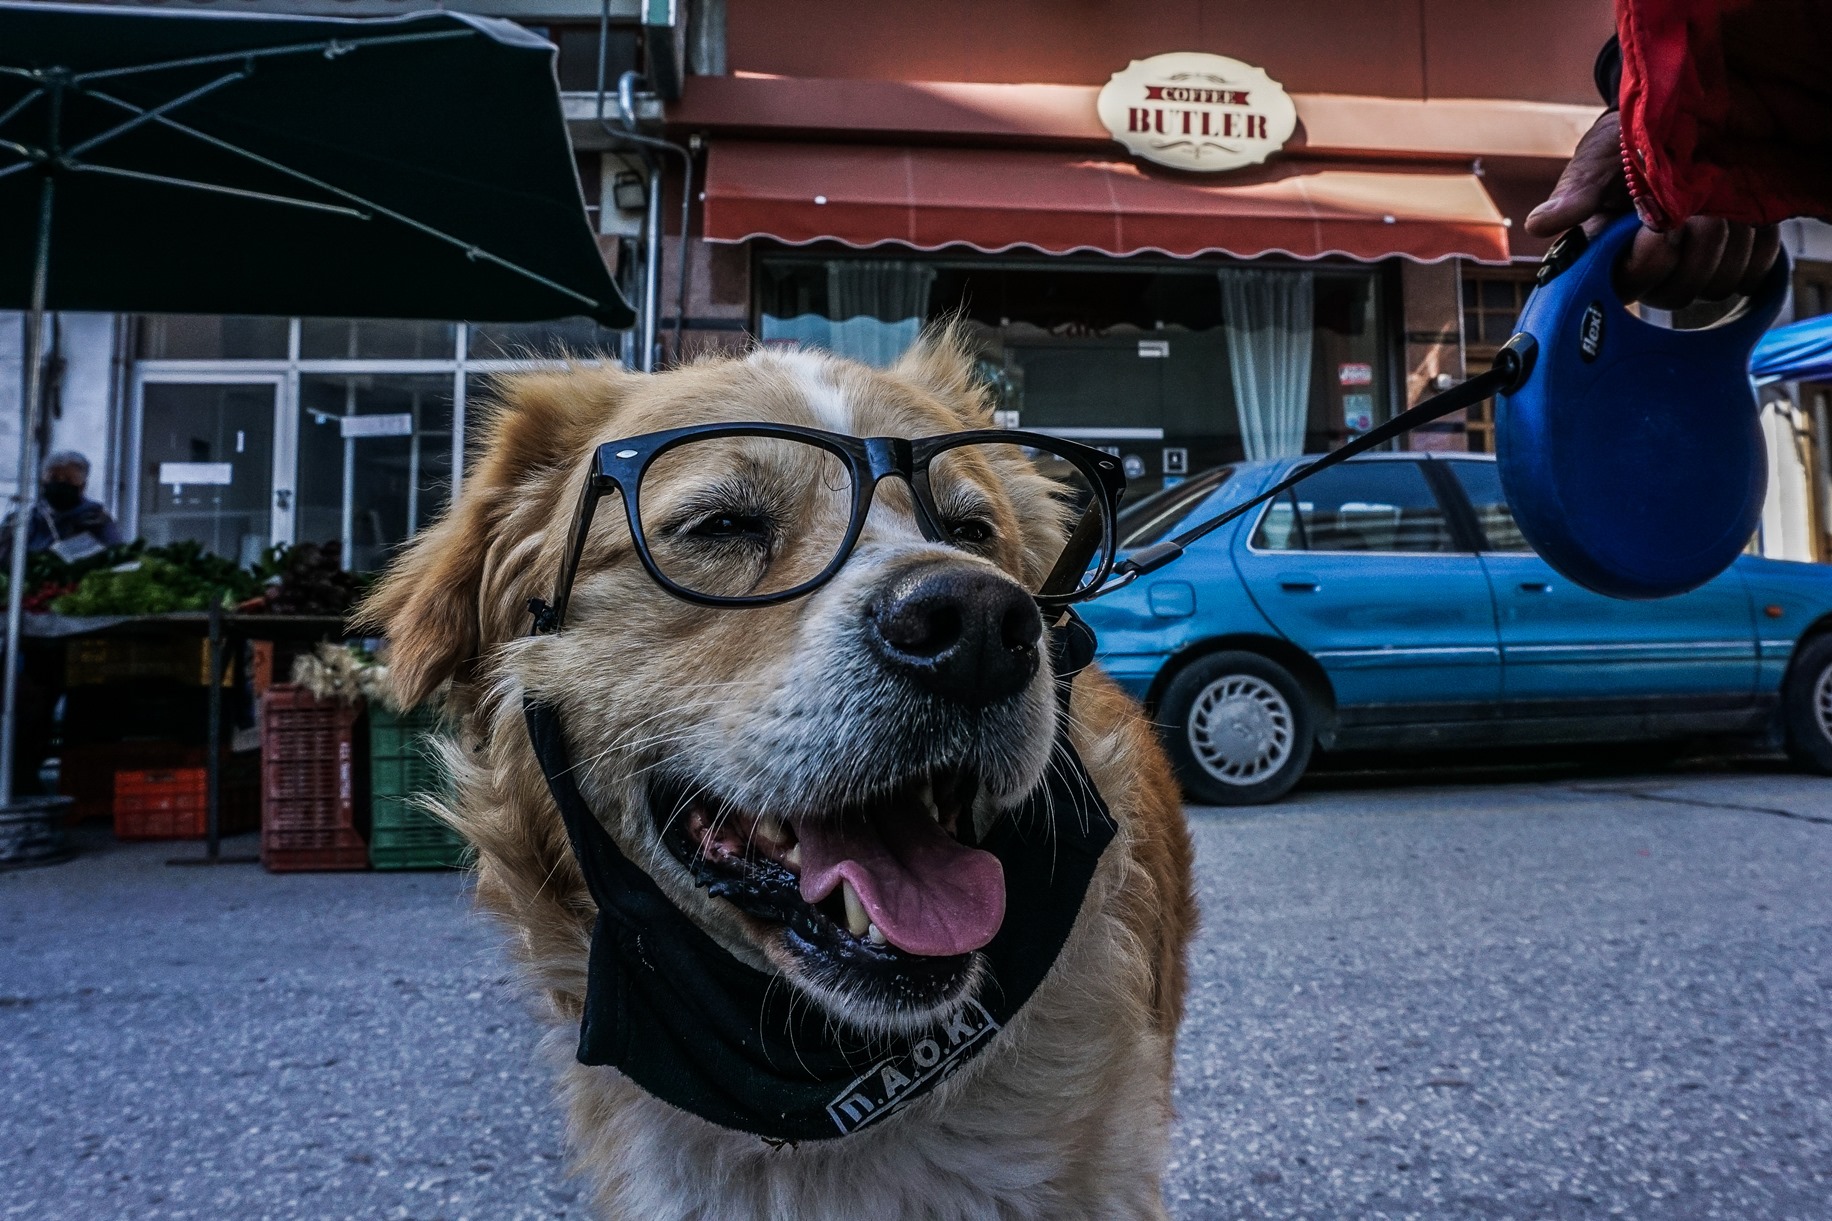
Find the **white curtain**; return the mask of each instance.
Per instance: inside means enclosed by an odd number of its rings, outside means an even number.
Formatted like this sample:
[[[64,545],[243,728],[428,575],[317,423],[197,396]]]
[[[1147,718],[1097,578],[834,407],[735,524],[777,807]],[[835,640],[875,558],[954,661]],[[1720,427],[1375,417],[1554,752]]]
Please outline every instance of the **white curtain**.
[[[1308,414],[1314,323],[1314,278],[1312,272],[1234,268],[1219,270],[1222,299],[1222,323],[1226,336],[1235,402],[1246,459],[1253,460],[1302,454]]]
[[[891,366],[917,339],[926,319],[934,269],[926,264],[889,260],[832,260],[825,263],[828,293],[827,314],[804,313],[789,317],[763,316],[761,339],[820,348],[879,367]]]
[[[833,321],[828,346],[835,353],[881,367],[894,363],[916,340],[926,319],[934,269],[926,264],[892,260],[835,260],[827,262],[828,312]]]
[[[1760,417],[1767,444],[1769,475],[1759,534],[1761,554],[1770,558],[1803,561],[1814,561],[1812,508],[1813,482],[1810,473],[1811,438],[1810,417],[1790,401],[1784,399],[1766,404]]]

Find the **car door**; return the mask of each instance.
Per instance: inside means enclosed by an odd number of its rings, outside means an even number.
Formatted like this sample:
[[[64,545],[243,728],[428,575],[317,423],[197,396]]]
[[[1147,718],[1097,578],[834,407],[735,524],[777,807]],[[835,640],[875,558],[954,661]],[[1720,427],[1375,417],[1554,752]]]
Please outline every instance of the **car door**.
[[[1243,530],[1235,543],[1236,568],[1255,603],[1283,635],[1318,659],[1334,688],[1346,725],[1493,716],[1500,694],[1498,641],[1488,582],[1468,540],[1461,539],[1417,458],[1350,461],[1320,473],[1266,506],[1251,530]]]
[[[1504,707],[1509,717],[1597,713],[1641,714],[1741,706],[1753,698],[1756,673],[1755,625],[1749,595],[1735,567],[1695,591],[1665,599],[1627,601],[1596,594],[1563,577],[1531,550],[1515,526],[1504,497],[1497,467],[1490,459],[1436,457],[1466,496],[1482,537],[1481,559],[1493,587],[1501,645]]]

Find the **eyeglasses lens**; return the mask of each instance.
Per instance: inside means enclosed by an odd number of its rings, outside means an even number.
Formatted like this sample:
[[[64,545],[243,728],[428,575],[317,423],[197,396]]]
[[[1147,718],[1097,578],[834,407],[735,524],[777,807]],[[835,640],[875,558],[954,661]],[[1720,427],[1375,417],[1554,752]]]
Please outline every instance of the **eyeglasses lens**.
[[[977,442],[948,449],[930,461],[929,493],[942,533],[959,546],[984,553],[1012,571],[1018,571],[1033,593],[1066,594],[1083,590],[1095,577],[1109,545],[1103,504],[1089,475],[1065,456],[1043,448],[1006,442]]]
[[[648,550],[662,576],[682,589],[712,597],[763,597],[793,589],[819,576],[836,558],[848,529],[854,493],[849,469],[839,456],[817,445],[789,439],[741,436],[696,439],[675,445],[654,457],[644,472],[637,493],[638,517]]]

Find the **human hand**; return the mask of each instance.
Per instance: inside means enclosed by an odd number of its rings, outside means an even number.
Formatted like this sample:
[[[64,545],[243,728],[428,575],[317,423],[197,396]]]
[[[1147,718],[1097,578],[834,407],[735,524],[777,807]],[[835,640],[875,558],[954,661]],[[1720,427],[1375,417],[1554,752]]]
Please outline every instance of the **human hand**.
[[[1696,216],[1666,233],[1640,228],[1616,272],[1616,288],[1626,302],[1639,300],[1657,309],[1676,310],[1698,301],[1713,301],[1753,292],[1775,260],[1780,243],[1776,225],[1756,227]],[[1550,197],[1528,215],[1524,228],[1534,236],[1553,237],[1578,224],[1593,237],[1614,217],[1633,209],[1623,170],[1618,113],[1605,112],[1580,141]]]

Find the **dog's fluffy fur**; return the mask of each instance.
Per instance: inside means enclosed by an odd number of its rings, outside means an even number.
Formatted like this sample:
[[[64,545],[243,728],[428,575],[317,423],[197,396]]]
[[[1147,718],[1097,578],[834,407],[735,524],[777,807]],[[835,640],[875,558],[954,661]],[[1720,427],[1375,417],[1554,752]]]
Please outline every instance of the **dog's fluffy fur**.
[[[631,859],[646,868],[679,907],[741,959],[784,975],[835,1019],[869,1031],[901,1022],[797,971],[777,932],[703,893],[661,843],[642,794],[649,769],[673,767],[762,804],[811,786],[845,788],[860,766],[922,766],[925,738],[898,730],[899,698],[854,645],[861,605],[878,584],[915,563],[993,564],[1022,577],[1059,526],[1024,469],[996,471],[1012,545],[982,559],[922,539],[898,480],[880,486],[865,538],[841,574],[815,594],[765,609],[703,609],[670,597],[639,568],[615,496],[599,509],[563,632],[529,637],[528,599],[549,596],[586,466],[599,443],[690,423],[730,420],[792,421],[856,435],[920,436],[988,425],[988,411],[957,342],[934,334],[887,372],[801,350],[760,350],[649,376],[589,367],[506,378],[457,502],[407,549],[366,604],[362,618],[387,634],[396,697],[411,706],[448,682],[464,731],[452,756],[457,792],[446,815],[476,849],[478,902],[504,922],[548,1022],[578,1166],[607,1218],[1106,1218],[1163,1216],[1159,1182],[1171,1115],[1172,1058],[1194,917],[1190,845],[1170,770],[1138,708],[1094,668],[1076,680],[1068,719],[1071,739],[1120,825],[1054,970],[986,1052],[904,1111],[848,1137],[781,1147],[707,1123],[650,1097],[613,1070],[573,1062],[594,910],[527,738],[520,701],[530,691],[563,710],[585,797]],[[979,739],[945,748],[969,751],[1006,806],[1041,776],[1058,711],[1047,663],[1008,712],[974,721]]]

